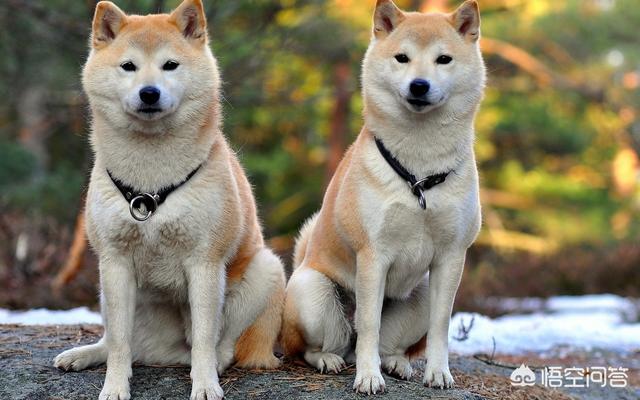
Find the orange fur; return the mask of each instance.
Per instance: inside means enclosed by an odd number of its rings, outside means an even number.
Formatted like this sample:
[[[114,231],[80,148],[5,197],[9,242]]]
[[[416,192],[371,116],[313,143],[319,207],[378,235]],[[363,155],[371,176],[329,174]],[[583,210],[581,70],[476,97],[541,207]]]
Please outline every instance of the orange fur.
[[[253,324],[241,335],[236,344],[235,354],[237,366],[243,368],[259,368],[270,369],[279,367],[279,360],[273,355],[273,349],[277,341],[282,318],[282,308],[284,300],[284,281],[283,287],[273,294],[266,308]]]
[[[301,353],[305,350],[306,344],[302,333],[299,327],[297,309],[295,305],[295,300],[291,296],[287,296],[285,301],[284,312],[282,319],[282,326],[280,338],[280,342],[283,348],[285,355],[290,356],[295,356]]]

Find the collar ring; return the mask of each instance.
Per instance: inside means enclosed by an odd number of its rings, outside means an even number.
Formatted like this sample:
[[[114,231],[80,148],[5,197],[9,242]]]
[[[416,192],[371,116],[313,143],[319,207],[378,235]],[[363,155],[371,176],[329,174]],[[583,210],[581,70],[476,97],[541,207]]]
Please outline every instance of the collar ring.
[[[143,222],[149,219],[158,208],[158,204],[157,195],[153,195],[148,193],[142,193],[144,194],[139,194],[132,198],[129,204],[129,210],[132,217],[139,222]],[[143,204],[146,211],[146,215],[142,210]]]

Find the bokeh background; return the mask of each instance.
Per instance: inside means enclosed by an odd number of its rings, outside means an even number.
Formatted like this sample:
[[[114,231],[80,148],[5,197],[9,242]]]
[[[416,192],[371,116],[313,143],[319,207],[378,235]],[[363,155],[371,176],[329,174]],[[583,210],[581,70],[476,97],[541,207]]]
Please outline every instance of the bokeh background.
[[[470,252],[456,308],[492,313],[492,297],[549,296],[555,294],[612,293],[640,298],[639,191],[640,113],[640,8],[637,0],[481,0],[483,48],[489,75],[487,92],[477,119],[477,157],[481,173],[484,226],[479,239]],[[369,40],[374,0],[205,0],[212,45],[224,75],[225,130],[254,184],[266,236],[281,255],[288,259],[298,226],[320,206],[324,189],[342,155],[361,127],[360,63]],[[0,279],[0,308],[65,307],[97,304],[97,263],[83,237],[81,210],[92,160],[88,144],[88,112],[79,77],[86,54],[94,0],[4,0],[0,1]],[[144,14],[174,8],[178,0],[118,0],[118,6],[131,13]],[[410,10],[451,10],[460,2],[443,0],[397,0],[397,5]]]

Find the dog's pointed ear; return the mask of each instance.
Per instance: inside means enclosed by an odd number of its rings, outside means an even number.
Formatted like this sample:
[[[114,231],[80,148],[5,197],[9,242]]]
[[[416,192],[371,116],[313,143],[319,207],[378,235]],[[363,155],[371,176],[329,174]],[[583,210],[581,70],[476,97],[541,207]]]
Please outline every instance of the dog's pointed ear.
[[[125,13],[113,3],[108,1],[100,1],[96,6],[92,27],[92,44],[94,48],[100,48],[106,46],[115,39],[126,22],[127,17]]]
[[[376,38],[380,39],[389,35],[405,18],[404,13],[394,4],[392,0],[377,0],[374,16],[374,26],[373,33]]]
[[[478,4],[475,0],[466,0],[451,16],[451,21],[454,27],[463,38],[471,42],[474,42],[478,40],[480,35],[480,16]]]
[[[207,29],[206,17],[203,4],[201,0],[184,0],[172,13],[170,16],[170,21],[173,22],[187,39],[197,40],[202,41],[206,39]]]

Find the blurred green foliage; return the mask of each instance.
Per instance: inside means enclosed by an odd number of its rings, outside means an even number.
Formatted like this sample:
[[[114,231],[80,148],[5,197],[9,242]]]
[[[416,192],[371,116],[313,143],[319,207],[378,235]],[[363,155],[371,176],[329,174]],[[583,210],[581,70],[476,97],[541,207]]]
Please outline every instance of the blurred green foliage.
[[[15,143],[4,140],[0,140],[0,188],[4,188],[3,192],[7,191],[10,186],[18,184],[28,179],[33,172],[35,165],[35,161],[34,156],[21,146]]]
[[[42,177],[36,176],[36,166],[37,162],[34,156],[23,147],[12,142],[0,141],[0,201],[2,205],[29,213],[32,218],[43,215],[52,215],[63,221],[71,221],[75,217],[79,200],[84,182],[84,173],[68,163],[61,163]]]

